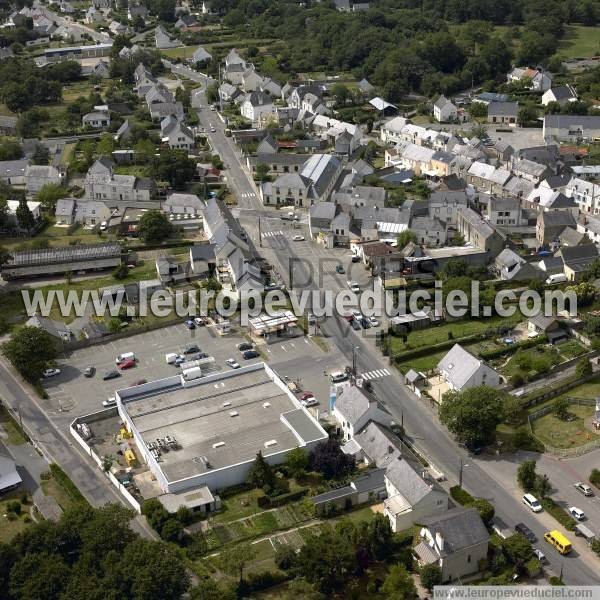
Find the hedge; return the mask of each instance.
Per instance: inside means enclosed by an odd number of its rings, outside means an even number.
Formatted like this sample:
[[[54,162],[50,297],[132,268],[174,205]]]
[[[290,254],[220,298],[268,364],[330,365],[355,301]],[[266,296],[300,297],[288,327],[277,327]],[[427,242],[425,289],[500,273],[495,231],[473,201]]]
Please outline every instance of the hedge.
[[[472,496],[462,488],[458,486],[454,486],[450,488],[450,494],[453,500],[454,500],[461,505],[465,506],[474,502],[475,498]]]
[[[301,488],[301,489],[274,497],[266,496],[261,496],[257,498],[257,505],[261,508],[276,508],[295,500],[298,500],[308,493],[309,488]]]
[[[486,339],[497,332],[494,328],[480,333],[441,342],[437,344],[425,346],[411,350],[406,351],[393,355],[393,360],[397,363],[401,363],[418,358],[431,355],[444,350],[449,349],[458,343],[462,345]]]
[[[541,500],[542,507],[563,526],[569,531],[574,531],[577,522],[561,507],[554,502],[551,498],[545,498]]]
[[[74,502],[88,504],[88,502],[77,487],[60,467],[53,462],[49,467],[52,475]]]

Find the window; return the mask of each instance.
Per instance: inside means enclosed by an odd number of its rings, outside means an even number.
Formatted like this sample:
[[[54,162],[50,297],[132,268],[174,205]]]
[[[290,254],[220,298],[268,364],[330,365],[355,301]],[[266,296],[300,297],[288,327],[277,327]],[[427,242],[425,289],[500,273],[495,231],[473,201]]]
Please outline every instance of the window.
[[[471,557],[470,553],[467,557],[467,563],[470,563],[471,561]]]

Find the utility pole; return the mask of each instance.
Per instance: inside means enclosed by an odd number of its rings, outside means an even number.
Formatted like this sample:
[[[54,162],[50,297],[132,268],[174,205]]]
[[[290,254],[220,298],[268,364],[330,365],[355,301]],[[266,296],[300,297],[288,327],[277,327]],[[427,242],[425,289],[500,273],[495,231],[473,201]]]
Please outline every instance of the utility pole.
[[[293,289],[293,264],[291,260],[290,260],[288,264],[289,285],[289,289]]]
[[[259,241],[259,245],[262,249],[262,242],[261,223],[261,219],[259,215],[258,222],[258,229]]]
[[[354,381],[355,383],[356,381],[356,346],[353,346],[352,353],[352,373]]]

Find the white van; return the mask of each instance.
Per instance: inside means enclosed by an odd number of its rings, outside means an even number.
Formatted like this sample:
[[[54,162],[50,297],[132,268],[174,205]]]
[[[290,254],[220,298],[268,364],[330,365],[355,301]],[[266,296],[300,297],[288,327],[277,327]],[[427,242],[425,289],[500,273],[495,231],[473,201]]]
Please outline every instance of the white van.
[[[340,372],[334,372],[330,374],[330,379],[332,383],[339,383],[347,380],[348,378],[347,374],[342,371],[338,371]]]
[[[563,273],[557,273],[559,274],[554,274],[549,276],[546,280],[546,284],[549,285],[567,282],[568,281],[567,276]]]
[[[133,352],[128,352],[121,354],[116,357],[115,362],[117,365],[121,363],[126,360],[136,360],[135,355]]]
[[[538,500],[531,494],[528,493],[523,496],[522,500],[524,504],[530,508],[534,512],[542,512],[542,507]]]
[[[165,359],[168,365],[169,364],[174,364],[179,356],[179,354],[175,353],[169,353],[165,355]]]

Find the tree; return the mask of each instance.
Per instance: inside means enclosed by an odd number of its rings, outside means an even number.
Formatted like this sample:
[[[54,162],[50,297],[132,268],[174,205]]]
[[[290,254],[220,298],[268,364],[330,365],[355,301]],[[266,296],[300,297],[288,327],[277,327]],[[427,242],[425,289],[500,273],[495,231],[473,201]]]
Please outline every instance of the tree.
[[[2,348],[5,355],[25,379],[33,383],[38,381],[49,364],[56,359],[57,351],[55,339],[45,330],[37,327],[25,326],[14,333],[9,341],[4,343]]]
[[[316,589],[315,586],[303,578],[295,578],[288,584],[287,589],[282,597],[282,600],[296,600],[300,599],[305,600],[326,600],[327,596]]]
[[[518,112],[518,122],[522,125],[536,120],[538,116],[538,112],[535,106],[531,105],[522,105]]]
[[[533,557],[533,550],[530,542],[519,532],[508,537],[501,541],[501,545],[503,552],[509,561],[515,565],[522,565],[524,564]]]
[[[96,151],[99,156],[105,156],[110,157],[115,148],[115,141],[113,136],[108,133],[103,134],[96,147]]]
[[[6,138],[0,141],[0,161],[17,160],[23,156],[23,150],[21,145],[17,141]]]
[[[532,460],[527,460],[520,464],[517,473],[517,479],[520,486],[524,491],[529,492],[533,490],[535,486],[537,474],[536,471],[536,461]]]
[[[252,486],[261,488],[268,487],[273,487],[275,482],[275,476],[270,465],[265,460],[260,450],[257,455],[254,463],[250,469],[248,474],[247,481]]]
[[[291,474],[296,477],[305,473],[309,463],[309,459],[307,453],[300,448],[295,448],[288,453],[286,461],[286,465],[290,473]]]
[[[8,263],[12,258],[12,256],[9,251],[4,248],[4,247],[0,246],[0,267]]]
[[[400,250],[400,248],[404,248],[407,244],[412,243],[417,243],[417,237],[415,233],[408,229],[407,229],[398,234],[397,239],[397,246]]]
[[[47,183],[38,192],[35,199],[42,204],[45,209],[55,209],[57,200],[67,197],[68,193],[64,186],[56,183]]]
[[[17,221],[20,227],[30,233],[32,229],[34,229],[36,221],[34,216],[28,205],[25,197],[22,197],[16,210],[16,215]]]
[[[190,590],[190,600],[236,600],[237,596],[234,590],[223,584],[209,577],[207,577],[200,580],[195,587]]]
[[[325,441],[319,443],[311,452],[309,458],[309,469],[322,473],[328,479],[344,477],[352,472],[355,466],[353,457],[343,453],[338,442],[330,438]]]
[[[12,568],[10,578],[9,588],[11,595],[16,598],[25,598],[33,600],[57,599],[61,596],[69,577],[69,568],[61,556],[53,555],[47,552],[41,552],[33,554],[28,554],[21,558]]]
[[[164,181],[168,181],[174,189],[179,190],[184,189],[186,183],[192,179],[196,172],[196,165],[195,161],[189,158],[186,151],[177,149],[167,149],[162,151],[157,161],[156,168],[156,172],[159,179]]]
[[[237,544],[231,548],[222,552],[217,559],[220,567],[226,572],[232,575],[237,575],[239,583],[243,582],[244,569],[247,563],[253,559],[256,554],[256,551],[251,544]]]
[[[453,390],[445,393],[439,412],[440,420],[455,436],[458,441],[465,444],[469,448],[474,448],[488,444],[494,439],[496,427],[504,419],[503,393],[484,385],[464,390],[460,392]]]
[[[575,371],[576,377],[581,378],[586,377],[592,374],[593,370],[591,362],[588,358],[581,358],[577,363]]]
[[[368,553],[373,560],[382,561],[389,554],[390,548],[393,544],[393,533],[388,519],[381,513],[376,513],[374,517],[368,521],[366,542]]]
[[[40,165],[48,165],[50,157],[50,152],[47,146],[40,143],[36,143],[35,150],[32,156],[33,164]]]
[[[380,590],[384,597],[388,600],[416,600],[418,596],[415,584],[410,574],[403,565],[398,564],[391,567]]]
[[[126,263],[121,263],[112,273],[113,277],[118,280],[122,280],[126,278],[129,274],[129,270]]]
[[[152,243],[161,242],[172,234],[172,226],[166,214],[157,209],[152,209],[144,213],[140,220],[138,230],[140,235],[145,242]]]
[[[269,169],[268,165],[261,163],[257,165],[256,170],[256,175],[260,182],[264,182],[268,180],[269,174]]]
[[[210,84],[206,89],[206,99],[209,104],[213,104],[219,101],[219,94],[218,90],[219,86],[218,83]]]
[[[161,538],[166,541],[175,542],[179,541],[182,537],[183,533],[183,527],[180,521],[174,517],[169,517],[163,525],[161,529],[160,534]]]
[[[475,508],[478,512],[480,516],[486,527],[489,527],[494,517],[495,513],[495,508],[490,502],[485,499],[481,498],[477,498],[467,506]]]
[[[552,409],[553,413],[558,419],[562,420],[566,420],[569,415],[569,400],[565,397],[561,397],[554,402]]]
[[[535,483],[534,490],[538,497],[542,499],[547,497],[551,490],[551,484],[549,479],[546,474],[537,474]]]
[[[487,118],[488,109],[487,105],[481,102],[473,102],[469,105],[468,112],[472,118]]]
[[[334,97],[337,105],[343,107],[351,96],[350,91],[347,86],[341,83],[337,83],[332,86],[331,91],[332,96]]]
[[[427,590],[431,592],[434,586],[441,584],[442,580],[442,573],[440,567],[435,563],[431,563],[422,566],[419,570],[419,574],[423,585]]]

